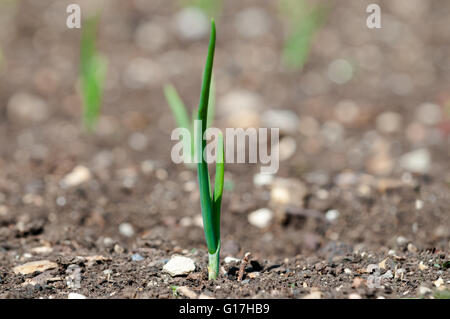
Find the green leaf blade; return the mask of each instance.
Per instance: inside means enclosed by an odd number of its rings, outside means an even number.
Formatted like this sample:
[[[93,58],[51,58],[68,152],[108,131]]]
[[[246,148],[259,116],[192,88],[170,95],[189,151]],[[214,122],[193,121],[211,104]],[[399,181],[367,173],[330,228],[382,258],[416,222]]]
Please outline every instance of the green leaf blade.
[[[186,107],[175,88],[171,84],[164,86],[164,93],[168,104],[174,116],[176,123],[179,127],[185,128],[192,132],[191,124],[189,118],[188,112]]]
[[[198,111],[198,118],[201,122],[201,126],[196,127],[196,136],[197,154],[200,160],[198,164],[198,174],[200,193],[200,197],[205,237],[207,242],[208,250],[211,254],[216,252],[218,243],[213,220],[213,204],[211,196],[211,192],[208,165],[204,159],[203,152],[206,146],[206,141],[202,138],[207,127],[207,118],[209,97],[211,82],[215,48],[216,32],[214,20],[211,21],[211,31],[210,40],[207,58],[203,76],[202,87]]]
[[[216,165],[216,170],[214,190],[213,201],[213,220],[214,230],[217,237],[217,241],[220,241],[220,225],[221,205],[224,183],[224,145],[223,136],[221,133],[218,138],[217,150]]]

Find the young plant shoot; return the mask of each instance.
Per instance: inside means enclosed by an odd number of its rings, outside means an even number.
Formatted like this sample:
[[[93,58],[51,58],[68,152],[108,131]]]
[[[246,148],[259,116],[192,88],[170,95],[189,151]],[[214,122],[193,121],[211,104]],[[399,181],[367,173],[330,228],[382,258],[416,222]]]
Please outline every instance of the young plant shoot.
[[[204,71],[199,105],[198,110],[198,119],[202,125],[196,125],[195,144],[197,149],[195,154],[199,157],[198,170],[198,175],[200,194],[201,207],[205,236],[208,249],[208,254],[209,258],[208,269],[209,280],[213,280],[217,279],[219,271],[220,233],[220,214],[224,180],[224,147],[223,136],[219,135],[217,143],[216,166],[216,172],[214,189],[212,193],[208,169],[208,165],[203,155],[206,147],[206,142],[203,137],[207,127],[209,99],[215,48],[216,32],[214,20],[211,21],[211,32],[207,59]]]
[[[314,36],[325,20],[326,12],[322,6],[313,6],[306,0],[282,0],[280,8],[281,12],[288,22],[290,29],[290,31],[284,45],[282,58],[285,65],[295,70],[302,69],[308,58],[308,57]]]
[[[195,165],[191,164],[195,162],[194,131],[194,122],[196,118],[194,113],[190,117],[186,107],[175,88],[170,84],[165,86],[164,91],[166,99],[175,119],[177,126],[189,130],[191,138],[191,141],[183,141],[185,150],[189,150],[191,151],[184,154],[186,166],[195,168]],[[214,80],[212,76],[208,101],[207,128],[211,127],[214,119],[215,111],[215,89]]]
[[[223,0],[181,0],[179,1],[182,6],[189,7],[194,7],[198,8],[203,11],[206,15],[216,18],[219,16],[223,5]]]
[[[103,90],[103,86],[106,74],[107,66],[106,59],[101,56],[96,50],[95,46],[96,42],[96,35],[99,18],[99,15],[85,19],[82,27],[80,61],[80,74],[83,103],[83,122],[86,130],[91,131],[95,128],[99,117]]]

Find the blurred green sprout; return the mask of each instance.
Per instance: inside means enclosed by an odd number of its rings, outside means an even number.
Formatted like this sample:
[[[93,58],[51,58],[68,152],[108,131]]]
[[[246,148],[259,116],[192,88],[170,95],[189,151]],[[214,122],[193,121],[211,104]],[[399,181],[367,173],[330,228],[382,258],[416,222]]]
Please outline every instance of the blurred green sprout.
[[[184,154],[185,158],[185,163],[194,163],[195,158],[194,137],[194,130],[195,112],[190,116],[186,107],[173,85],[169,84],[165,86],[164,91],[166,99],[175,119],[176,124],[178,127],[188,129],[191,137],[191,141],[185,141],[184,148],[186,150],[190,148],[190,152],[187,152]],[[215,113],[215,89],[214,80],[212,79],[211,81],[208,105],[207,128],[211,127],[214,119]]]
[[[287,21],[289,29],[289,32],[284,44],[282,58],[285,65],[290,68],[296,70],[302,69],[307,61],[314,36],[325,21],[327,14],[324,5],[313,5],[307,0],[280,0],[280,12]]]
[[[216,160],[216,171],[214,189],[211,189],[211,183],[208,169],[208,165],[203,155],[206,145],[204,134],[207,128],[209,99],[215,50],[216,34],[215,22],[212,19],[211,26],[211,32],[209,45],[202,83],[197,119],[201,124],[196,126],[196,143],[197,153],[200,159],[198,163],[198,175],[202,216],[206,241],[208,249],[209,262],[208,265],[208,274],[209,280],[213,280],[217,279],[219,272],[219,256],[221,243],[220,236],[220,217],[224,180],[224,142],[221,133],[218,137]]]
[[[83,21],[82,28],[81,42],[80,59],[80,73],[81,87],[83,102],[83,121],[85,129],[89,131],[94,130],[97,124],[100,111],[103,93],[104,82],[106,77],[107,65],[106,59],[97,52],[96,45],[96,36],[100,17],[98,14],[88,18]]]
[[[220,13],[222,9],[223,4],[223,0],[179,0],[181,6],[186,7],[196,7],[203,11],[206,15],[217,18]]]

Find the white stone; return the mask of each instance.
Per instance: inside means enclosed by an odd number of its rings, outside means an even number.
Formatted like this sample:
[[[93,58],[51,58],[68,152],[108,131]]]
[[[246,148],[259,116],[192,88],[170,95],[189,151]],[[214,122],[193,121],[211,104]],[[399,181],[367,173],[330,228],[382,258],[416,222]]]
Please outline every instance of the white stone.
[[[359,294],[353,293],[349,295],[348,299],[362,299],[362,298]]]
[[[181,294],[181,295],[186,297],[190,299],[197,299],[198,297],[198,295],[193,291],[187,287],[185,286],[181,286],[176,289],[177,293]]]
[[[134,229],[132,225],[128,223],[123,223],[119,225],[119,230],[120,234],[121,234],[127,237],[132,237],[135,233]]]
[[[189,258],[181,256],[174,256],[164,265],[163,270],[173,277],[176,276],[186,275],[195,270],[195,264],[193,260]]]
[[[133,132],[128,139],[128,143],[131,148],[136,151],[141,151],[145,150],[148,144],[148,141],[147,136],[139,132]]]
[[[68,299],[86,299],[87,297],[81,294],[77,293],[69,293],[68,295]]]
[[[192,225],[193,221],[191,217],[187,216],[183,217],[182,217],[179,222],[180,226],[184,227],[188,227]]]
[[[52,262],[48,260],[41,260],[39,261],[35,261],[20,265],[13,268],[13,272],[16,274],[20,274],[24,275],[31,274],[35,272],[43,272],[50,269],[54,269],[58,267],[58,263]]]
[[[400,237],[397,237],[396,241],[398,245],[403,246],[401,245],[406,245],[408,243],[408,239],[407,239],[404,237],[402,236],[398,236]]]
[[[401,115],[397,113],[393,112],[384,112],[377,117],[376,121],[376,125],[378,130],[383,133],[394,133],[400,131],[402,127],[402,123],[403,119]]]
[[[29,124],[34,123],[41,122],[48,118],[49,113],[47,104],[44,100],[37,96],[27,93],[21,92],[13,95],[10,99],[7,106],[7,111],[8,119],[14,122],[25,124]]]
[[[351,80],[353,77],[353,66],[346,60],[342,59],[338,59],[331,62],[328,69],[328,77],[331,81],[336,83],[339,84],[344,84]]]
[[[89,169],[84,166],[80,165],[77,165],[72,171],[72,172],[65,176],[61,182],[61,186],[66,187],[74,187],[79,185],[87,181],[91,178],[91,174]]]
[[[249,223],[254,226],[261,229],[267,227],[270,223],[273,217],[273,212],[270,210],[266,208],[261,208],[249,214],[248,219]]]
[[[39,254],[48,254],[52,252],[54,248],[46,246],[42,246],[40,247],[36,247],[32,249],[33,252]]]
[[[308,294],[305,296],[301,298],[303,299],[320,299],[322,298],[322,294],[321,292],[317,290],[314,290],[312,291]]]
[[[325,215],[326,219],[331,222],[335,221],[339,216],[339,211],[337,210],[328,210]]]
[[[421,200],[417,199],[415,202],[415,206],[416,210],[421,210],[424,206],[424,202]]]
[[[276,178],[273,182],[271,192],[270,204],[277,208],[280,205],[290,205],[298,207],[303,207],[303,199],[307,192],[307,188],[300,180],[291,178]]]
[[[428,172],[431,166],[431,155],[427,148],[422,148],[405,154],[401,157],[399,163],[402,169],[415,173],[424,174]]]
[[[429,288],[424,286],[420,286],[422,287],[419,287],[419,294],[422,295],[420,296],[425,295],[429,293],[432,293],[432,290]]]
[[[253,182],[255,186],[267,186],[271,184],[274,178],[275,177],[271,174],[266,174],[258,173],[253,176]]]
[[[438,288],[443,285],[444,285],[444,281],[441,277],[432,283]]]
[[[296,113],[289,110],[280,110],[272,109],[266,111],[262,114],[261,119],[263,127],[272,128],[279,128],[281,132],[284,132],[290,134],[295,134],[299,127],[299,119]]]
[[[193,220],[193,224],[198,227],[201,228],[203,228],[203,218],[201,214],[197,214],[194,218]]]
[[[242,261],[240,259],[228,256],[224,258],[224,260],[226,264],[228,264],[234,262],[238,262]]]
[[[209,20],[203,11],[197,8],[193,7],[189,7],[180,11],[175,17],[175,21],[177,29],[180,35],[183,39],[190,40],[196,40],[200,39],[204,37],[208,34],[209,30]]]

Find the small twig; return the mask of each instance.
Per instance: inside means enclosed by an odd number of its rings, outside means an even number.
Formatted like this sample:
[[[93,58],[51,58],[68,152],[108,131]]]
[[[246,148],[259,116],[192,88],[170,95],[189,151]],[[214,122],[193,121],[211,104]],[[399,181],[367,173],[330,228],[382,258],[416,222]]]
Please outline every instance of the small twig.
[[[251,253],[249,252],[247,252],[244,257],[241,263],[238,275],[238,279],[236,280],[241,281],[242,279],[244,274],[245,268],[249,262],[251,257]]]

